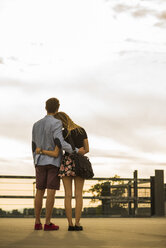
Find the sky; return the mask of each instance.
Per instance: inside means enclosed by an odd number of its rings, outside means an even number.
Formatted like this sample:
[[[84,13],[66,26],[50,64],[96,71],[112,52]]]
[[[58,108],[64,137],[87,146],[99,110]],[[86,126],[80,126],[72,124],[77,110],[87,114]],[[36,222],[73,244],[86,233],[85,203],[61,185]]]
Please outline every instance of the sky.
[[[154,175],[154,169],[166,169],[166,116],[165,112],[166,98],[166,4],[164,0],[79,0],[0,0],[0,140],[0,175],[35,175],[31,149],[31,135],[33,123],[45,116],[45,101],[52,96],[60,99],[60,111],[64,111],[72,118],[74,122],[84,127],[88,135],[90,150],[89,156],[94,168],[95,177],[111,177],[116,174],[122,177],[132,177],[133,171],[138,170],[139,177],[149,177]]]

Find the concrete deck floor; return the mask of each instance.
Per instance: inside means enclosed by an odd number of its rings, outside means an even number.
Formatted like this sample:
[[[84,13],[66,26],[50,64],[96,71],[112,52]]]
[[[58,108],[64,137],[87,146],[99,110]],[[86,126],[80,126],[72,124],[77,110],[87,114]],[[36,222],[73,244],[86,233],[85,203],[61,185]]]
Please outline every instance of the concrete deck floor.
[[[67,232],[67,223],[66,219],[53,219],[52,221],[60,226],[60,231],[54,231],[46,232],[42,230],[38,231],[33,231],[34,219],[20,218],[0,218],[0,248],[39,248],[71,248],[75,247],[80,248],[88,247],[95,248],[131,248],[154,248],[152,247],[161,248],[166,248],[166,218],[88,218],[84,218],[80,221],[84,227],[84,231],[80,232]],[[42,220],[43,224],[44,220]]]

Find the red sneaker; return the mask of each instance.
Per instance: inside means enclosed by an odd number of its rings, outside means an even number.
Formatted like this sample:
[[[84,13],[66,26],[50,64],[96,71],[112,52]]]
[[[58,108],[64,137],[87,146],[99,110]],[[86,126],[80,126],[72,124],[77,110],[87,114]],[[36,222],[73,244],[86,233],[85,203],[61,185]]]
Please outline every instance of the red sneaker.
[[[42,230],[42,224],[41,223],[39,224],[35,224],[34,229],[35,230]]]
[[[44,231],[49,231],[58,230],[59,228],[59,226],[55,225],[52,223],[48,224],[50,225],[45,224],[44,227]]]

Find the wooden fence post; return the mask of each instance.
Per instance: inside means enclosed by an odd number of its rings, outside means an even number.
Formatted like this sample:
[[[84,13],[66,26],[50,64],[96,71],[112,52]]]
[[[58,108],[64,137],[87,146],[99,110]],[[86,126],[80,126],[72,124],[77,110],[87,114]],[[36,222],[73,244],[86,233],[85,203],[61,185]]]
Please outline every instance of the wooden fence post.
[[[150,177],[151,191],[151,216],[155,215],[155,194],[154,190],[155,188],[155,177],[153,176]]]
[[[137,199],[138,195],[138,188],[137,183],[138,185],[137,181],[138,177],[138,172],[136,169],[134,172],[134,199],[135,197],[134,202],[134,215],[136,216],[138,212],[138,203]]]
[[[154,192],[155,209],[155,215],[158,216],[164,216],[165,212],[164,214],[164,174],[163,170],[155,170],[155,175]]]
[[[128,204],[128,215],[131,216],[132,214],[131,202],[129,199]],[[128,197],[131,198],[131,181],[129,181],[128,186]]]

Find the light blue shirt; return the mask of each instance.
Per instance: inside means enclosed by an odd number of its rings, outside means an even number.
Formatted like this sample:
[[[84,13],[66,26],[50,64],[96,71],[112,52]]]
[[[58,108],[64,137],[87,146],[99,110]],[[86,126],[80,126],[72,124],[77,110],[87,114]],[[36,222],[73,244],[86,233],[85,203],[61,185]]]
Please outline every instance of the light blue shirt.
[[[38,121],[33,125],[32,134],[32,142],[38,147],[44,150],[48,150],[52,151],[55,149],[55,145],[54,141],[57,137],[59,139],[62,147],[63,148],[61,149],[58,157],[53,157],[42,154],[36,154],[34,150],[33,155],[34,164],[37,165],[46,165],[50,164],[55,166],[60,167],[62,156],[62,149],[66,151],[66,152],[71,153],[73,152],[71,145],[69,143],[65,142],[62,132],[62,122],[51,115],[46,115],[45,117]]]

